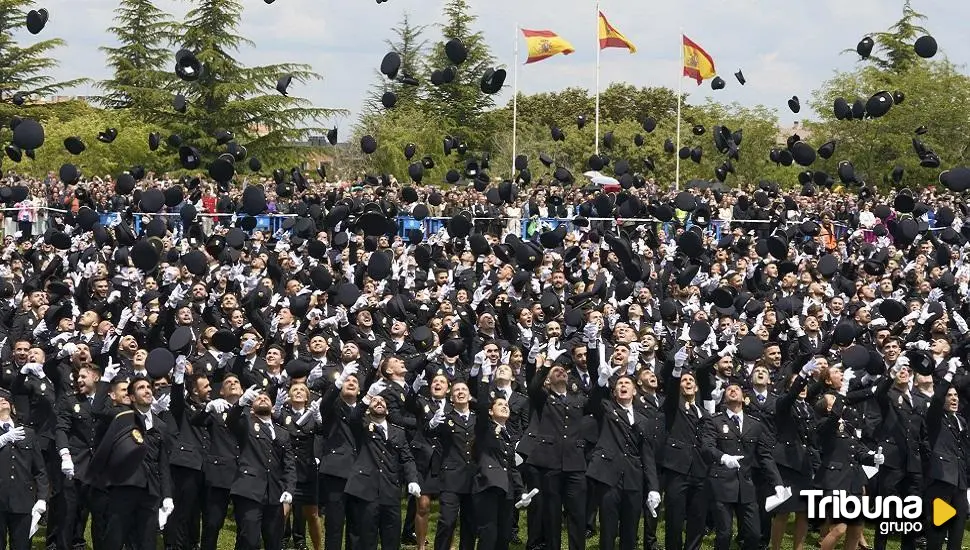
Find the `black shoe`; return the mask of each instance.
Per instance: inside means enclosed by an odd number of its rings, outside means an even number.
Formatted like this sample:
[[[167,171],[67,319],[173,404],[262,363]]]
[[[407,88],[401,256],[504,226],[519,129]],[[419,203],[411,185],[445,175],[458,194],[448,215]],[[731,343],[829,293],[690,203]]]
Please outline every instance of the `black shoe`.
[[[416,534],[411,533],[409,534],[402,535],[401,544],[408,545],[417,545],[417,541]]]
[[[585,532],[585,537],[587,540],[591,540],[595,535],[594,531],[588,528]]]

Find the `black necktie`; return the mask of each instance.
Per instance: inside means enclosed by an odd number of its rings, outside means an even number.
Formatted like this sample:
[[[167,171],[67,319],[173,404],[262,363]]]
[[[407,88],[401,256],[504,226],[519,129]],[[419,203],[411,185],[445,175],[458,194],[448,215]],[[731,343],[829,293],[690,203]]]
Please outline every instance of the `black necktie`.
[[[762,394],[758,394],[757,397],[758,402],[760,403],[764,403],[766,399],[767,398],[763,395]]]
[[[0,425],[0,435],[7,433],[10,429],[9,424],[5,423],[1,424]]]
[[[375,427],[375,432],[382,438],[380,439],[386,440],[386,434],[384,429],[382,425],[376,424]]]
[[[733,422],[735,426],[738,430],[739,431],[741,430],[740,417],[736,415],[735,415],[731,417]]]

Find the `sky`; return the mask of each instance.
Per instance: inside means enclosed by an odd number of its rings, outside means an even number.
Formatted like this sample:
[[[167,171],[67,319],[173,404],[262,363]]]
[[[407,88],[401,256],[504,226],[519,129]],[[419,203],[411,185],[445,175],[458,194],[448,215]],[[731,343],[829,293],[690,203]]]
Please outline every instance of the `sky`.
[[[776,108],[782,125],[816,117],[807,103],[813,91],[838,70],[852,70],[858,63],[858,54],[848,53],[865,34],[886,29],[901,16],[902,0],[672,0],[601,0],[599,6],[612,25],[638,46],[636,55],[617,48],[601,51],[600,73],[601,89],[611,82],[625,82],[639,86],[683,86],[692,103],[702,103],[708,96],[719,102]],[[309,64],[324,79],[304,85],[293,83],[289,94],[307,98],[320,107],[347,109],[351,114],[325,123],[348,129],[356,121],[369,87],[376,82],[375,71],[387,49],[385,41],[393,37],[392,30],[406,11],[414,23],[429,25],[425,36],[430,42],[443,40],[440,29],[442,0],[390,0],[378,5],[375,0],[276,0],[271,6],[260,0],[244,0],[245,9],[239,32],[256,44],[237,53],[237,58],[249,65],[292,62]],[[597,31],[596,0],[467,0],[498,64],[508,68],[507,86],[496,100],[502,106],[512,98],[514,47],[517,39],[520,51],[518,89],[525,93],[553,91],[573,86],[595,89]],[[38,38],[23,31],[17,35],[25,45],[42,38],[61,37],[68,45],[53,52],[61,64],[53,73],[59,79],[86,77],[97,79],[109,76],[99,46],[110,45],[114,38],[104,30],[111,24],[116,0],[45,0],[34,7],[47,7],[51,20]],[[970,3],[939,0],[912,0],[913,8],[929,17],[923,24],[939,42],[940,53],[965,70],[970,58],[970,45],[961,28],[970,17]],[[680,76],[680,37],[681,31],[712,55],[719,74],[727,81],[727,88],[714,92],[707,81],[701,86]],[[574,44],[575,53],[524,66],[525,44],[515,27],[554,31]],[[181,19],[190,1],[158,0],[155,5]],[[797,116],[787,109],[787,100],[794,94],[801,99],[802,110]],[[66,92],[71,95],[90,95],[98,92],[89,86]],[[742,87],[732,75],[741,68],[748,83]]]

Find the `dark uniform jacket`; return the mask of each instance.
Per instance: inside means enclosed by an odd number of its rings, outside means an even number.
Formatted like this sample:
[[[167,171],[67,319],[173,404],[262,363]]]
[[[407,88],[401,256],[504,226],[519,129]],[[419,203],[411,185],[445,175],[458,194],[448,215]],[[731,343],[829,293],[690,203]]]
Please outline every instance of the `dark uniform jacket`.
[[[441,483],[440,490],[460,494],[471,494],[472,482],[478,468],[474,461],[475,429],[478,415],[469,409],[466,421],[450,404],[445,406],[445,421],[435,428],[428,430],[438,438],[443,454],[438,473]]]
[[[81,393],[63,397],[59,402],[57,410],[57,425],[55,437],[57,450],[68,448],[73,461],[75,472],[75,479],[86,484],[91,484],[88,474],[88,467],[93,456],[97,445],[97,420],[92,411],[92,405],[88,398]]]
[[[325,390],[321,403],[320,409],[323,420],[321,462],[319,466],[319,473],[345,479],[351,474],[358,452],[357,441],[353,426],[359,423],[367,407],[362,401],[358,401],[355,406],[347,405],[340,397],[340,391],[331,382]]]
[[[231,489],[231,495],[244,498],[267,505],[279,504],[283,492],[294,493],[296,481],[296,472],[289,434],[282,426],[271,426],[252,415],[249,408],[236,404],[230,409],[226,422],[239,442],[239,456]]]
[[[367,418],[363,418],[353,425],[358,444],[359,452],[352,469],[345,488],[345,493],[368,502],[378,502],[385,505],[394,505],[400,502],[403,487],[412,482],[418,483],[417,473],[406,436],[403,428],[386,421],[387,431],[385,435],[380,435],[380,426]]]
[[[756,478],[762,479],[767,478],[770,486],[784,485],[772,457],[771,438],[765,425],[754,415],[743,414],[740,431],[727,412],[718,412],[702,422],[699,433],[702,454],[709,465],[708,483],[714,499],[720,502],[739,503],[753,502],[756,498]],[[732,469],[720,463],[723,455],[743,456],[738,469]]]
[[[553,393],[543,387],[545,380],[551,369],[543,367],[539,369],[529,387],[529,398],[536,416],[536,422],[531,426],[529,431],[534,433],[535,440],[529,452],[528,463],[536,467],[567,472],[585,471],[587,466],[585,452],[586,441],[583,435],[583,419],[587,412],[588,399],[580,393],[567,393],[561,396]]]
[[[25,426],[25,439],[0,447],[0,512],[19,514],[29,514],[37,500],[46,499],[49,491],[49,485],[42,454],[35,431]],[[5,430],[0,427],[0,434]]]
[[[627,490],[647,492],[660,490],[655,464],[653,441],[650,435],[649,420],[634,409],[634,424],[630,423],[627,411],[610,397],[608,388],[595,385],[590,398],[592,403],[593,414],[596,418],[599,426],[599,437],[593,450],[587,472],[588,477],[606,485]]]

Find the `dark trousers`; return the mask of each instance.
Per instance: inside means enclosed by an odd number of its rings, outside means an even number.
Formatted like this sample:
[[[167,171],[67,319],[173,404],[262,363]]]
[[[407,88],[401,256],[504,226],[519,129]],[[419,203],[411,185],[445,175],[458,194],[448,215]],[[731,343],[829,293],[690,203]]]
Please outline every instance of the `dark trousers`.
[[[416,510],[417,504],[416,500],[413,496],[409,495],[407,497],[407,505],[405,514],[403,519],[402,538],[409,537],[416,534],[415,524]]]
[[[292,540],[292,548],[298,548],[305,547],[306,543],[306,525],[303,510],[304,504],[295,503],[291,508],[289,516],[284,522],[284,527],[283,540]]]
[[[30,539],[29,535],[31,520],[31,514],[18,514],[2,511],[0,511],[0,550],[7,550],[9,537],[9,546],[10,550],[30,550]]]
[[[237,526],[237,535],[236,550],[260,550],[260,539],[265,550],[280,550],[282,545],[283,525],[283,506],[278,503],[268,505],[242,497],[233,497],[234,514]]]
[[[748,503],[736,503],[714,502],[713,507],[715,527],[715,550],[730,550],[732,541],[732,530],[734,521],[736,517],[739,529],[740,550],[757,550],[760,545],[760,528],[759,507],[757,502],[753,501]]]
[[[476,528],[474,518],[473,497],[469,494],[458,494],[450,492],[442,492],[439,497],[440,512],[434,542],[434,550],[448,550],[451,546],[451,542],[459,517],[461,523],[459,545],[459,550],[474,550],[475,534]]]
[[[111,487],[109,491],[106,528],[104,535],[104,550],[121,550],[126,546],[131,550],[155,550],[158,533],[158,518],[159,500],[150,494],[147,489],[134,487]]]
[[[636,546],[640,514],[643,504],[643,495],[642,490],[626,490],[591,481],[591,485],[595,486],[595,491],[600,508],[600,530],[599,534],[601,550],[612,550],[616,548],[615,541],[619,535],[619,550],[633,550]]]
[[[85,528],[90,512],[91,487],[75,479],[71,481],[65,480],[60,492],[52,496],[48,517],[57,516],[63,518],[60,522],[54,541],[58,550],[70,550],[76,546],[80,547],[85,545]],[[92,531],[94,531],[94,526],[92,521]]]
[[[164,533],[165,547],[181,550],[193,549],[200,541],[200,535],[202,508],[205,485],[202,471],[176,466],[171,466],[171,475],[174,495],[173,499],[175,508],[167,522]]]
[[[875,477],[875,495],[880,496],[898,496],[902,498],[912,495],[921,495],[921,474],[910,473],[883,465]],[[900,550],[915,550],[917,534],[912,533],[900,536],[901,542]],[[875,550],[886,550],[889,535],[881,533],[877,528],[875,532],[874,545]],[[927,501],[932,506],[932,499]],[[933,525],[931,523],[927,523],[923,526]]]
[[[664,547],[668,550],[699,550],[705,532],[709,495],[705,490],[705,478],[695,477],[668,471],[665,476],[666,480],[665,487],[666,500],[665,507],[665,542]],[[686,522],[686,534],[684,531]]]
[[[545,532],[551,536],[546,537],[546,548],[550,550],[560,550],[562,546],[561,538],[554,535],[562,532],[562,513],[564,506],[566,513],[569,550],[583,550],[585,546],[586,517],[585,513],[586,495],[586,481],[585,472],[564,472],[560,470],[551,470],[541,469],[541,485],[540,492],[543,496],[543,518],[542,522]]]
[[[959,489],[955,486],[934,479],[927,488],[924,503],[930,503],[923,509],[927,516],[924,523],[927,542],[926,550],[942,550],[945,541],[947,550],[961,550],[968,510],[968,504],[965,489]],[[935,527],[932,520],[932,503],[937,497],[946,502],[956,510],[956,516],[939,527]]]
[[[537,468],[523,463],[522,470],[523,481],[530,490],[536,488],[540,489],[540,492],[534,496],[530,505],[526,510],[527,518],[527,541],[526,548],[534,548],[544,543],[544,535],[542,526],[543,514],[543,495],[541,491],[541,474]],[[516,509],[516,518],[520,510]]]
[[[358,538],[354,543],[354,550],[377,550],[378,538],[382,549],[398,549],[400,545],[401,523],[401,512],[399,503],[383,504],[377,501],[371,502],[348,496],[348,500],[351,522]]]
[[[658,550],[658,542],[656,534],[659,517],[652,516],[645,503],[643,503],[642,513],[643,519],[643,546],[644,550]],[[658,515],[661,511],[659,506],[655,511]]]
[[[230,502],[230,490],[208,486],[206,490],[205,503],[203,514],[203,527],[201,537],[201,550],[217,550],[219,534],[225,522]],[[240,535],[237,529],[237,541]]]
[[[345,537],[345,523],[347,519],[347,496],[344,492],[346,479],[327,475],[320,475],[320,489],[319,493],[322,499],[325,528],[325,550],[341,550],[345,540],[347,548],[357,550],[352,542],[355,538],[353,531],[348,524]]]
[[[90,487],[89,498],[89,502],[91,522],[91,530],[92,546],[94,550],[102,550],[104,546],[105,534],[107,526],[107,512],[109,500],[109,495],[107,491],[99,488]]]
[[[512,528],[514,501],[509,499],[503,490],[495,488],[489,488],[473,496],[474,507],[476,511],[478,544],[477,549],[482,550],[508,550],[512,536]]]

